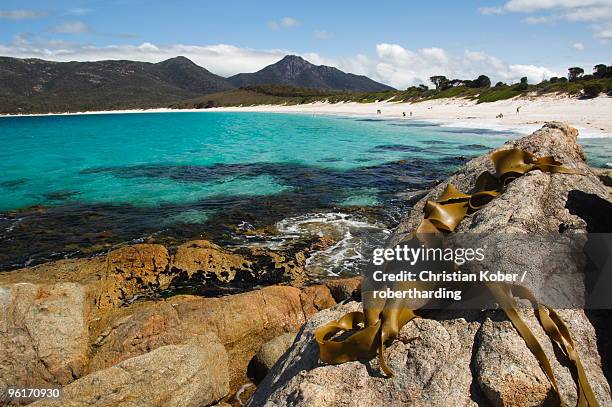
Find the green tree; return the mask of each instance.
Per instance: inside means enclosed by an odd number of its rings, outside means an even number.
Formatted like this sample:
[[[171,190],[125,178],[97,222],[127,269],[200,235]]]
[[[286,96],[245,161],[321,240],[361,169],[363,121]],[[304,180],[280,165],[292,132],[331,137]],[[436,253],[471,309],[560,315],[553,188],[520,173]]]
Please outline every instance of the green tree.
[[[568,69],[568,80],[572,81],[577,79],[584,74],[584,70],[580,67],[572,67]]]
[[[523,77],[520,79],[520,83],[518,84],[513,85],[513,88],[519,91],[527,91],[528,89],[528,79],[527,77]]]
[[[479,88],[489,88],[491,85],[491,81],[489,77],[485,75],[479,75],[478,78],[473,81],[472,86],[472,87]]]
[[[438,90],[442,90],[448,87],[449,81],[445,76],[439,75],[434,76],[430,77],[430,81],[435,85],[437,91]]]
[[[602,85],[598,83],[591,83],[584,86],[583,91],[584,96],[588,98],[593,98],[598,96],[604,90]]]
[[[599,65],[595,65],[593,69],[593,75],[597,78],[605,78],[606,76],[608,67],[604,64],[597,64]]]

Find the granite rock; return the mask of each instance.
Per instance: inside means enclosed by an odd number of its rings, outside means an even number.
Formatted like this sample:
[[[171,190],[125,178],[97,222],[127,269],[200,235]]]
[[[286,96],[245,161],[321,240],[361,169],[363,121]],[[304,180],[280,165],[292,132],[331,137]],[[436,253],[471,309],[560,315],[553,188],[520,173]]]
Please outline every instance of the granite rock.
[[[400,338],[384,352],[395,377],[387,379],[381,375],[377,360],[351,362],[338,365],[323,365],[318,361],[319,351],[312,333],[316,328],[349,312],[360,309],[361,305],[355,302],[336,306],[318,313],[309,319],[298,335],[293,345],[262,382],[250,402],[249,406],[354,406],[371,405],[460,406],[542,406],[556,403],[552,387],[535,357],[502,311],[455,311],[431,310],[422,312],[423,318],[413,320],[401,329]],[[546,173],[536,170],[512,182],[502,195],[462,221],[457,230],[463,232],[509,234],[554,233],[561,237],[565,231],[610,231],[608,215],[612,207],[605,187],[587,165],[581,148],[577,143],[577,130],[563,124],[549,123],[532,135],[508,142],[503,148],[515,147],[527,150],[538,156],[552,155],[567,167],[576,168],[584,175]],[[565,309],[558,312],[570,331],[596,397],[602,406],[612,406],[609,384],[602,371],[597,332],[583,311],[579,309]],[[415,230],[422,220],[426,200],[436,200],[450,181],[465,193],[471,191],[478,176],[484,170],[494,170],[488,154],[472,160],[419,201],[403,220],[388,242],[393,245]],[[562,397],[569,406],[577,402],[576,386],[566,360],[556,352],[551,341],[541,327],[532,310],[527,308],[519,310],[523,319],[538,339],[552,364]],[[498,260],[512,262],[522,257],[533,258],[543,264],[546,260],[535,244],[531,252],[512,250],[498,253]],[[580,267],[580,256],[567,258],[568,267]]]

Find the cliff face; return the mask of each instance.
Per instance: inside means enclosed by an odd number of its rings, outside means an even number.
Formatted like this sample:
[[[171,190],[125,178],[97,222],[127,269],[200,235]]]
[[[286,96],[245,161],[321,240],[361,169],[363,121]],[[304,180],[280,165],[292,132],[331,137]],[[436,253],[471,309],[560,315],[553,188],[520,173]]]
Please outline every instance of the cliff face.
[[[554,401],[553,389],[538,362],[510,322],[501,311],[429,311],[427,317],[409,322],[400,332],[400,339],[386,350],[387,362],[396,375],[392,378],[382,378],[378,361],[351,362],[338,365],[321,365],[318,361],[318,348],[313,336],[314,329],[351,311],[359,310],[362,305],[353,302],[320,312],[303,326],[294,344],[261,384],[250,402],[249,406],[398,405],[475,406],[541,406]],[[585,175],[545,173],[535,170],[513,181],[501,195],[461,222],[457,231],[469,232],[522,233],[561,233],[569,230],[597,232],[610,231],[609,220],[604,217],[612,207],[606,188],[586,164],[581,148],[576,143],[577,131],[566,125],[551,122],[532,135],[508,143],[501,149],[520,148],[541,156],[552,155],[566,167],[579,169]],[[601,406],[612,405],[609,385],[602,371],[600,351],[597,345],[604,333],[596,329],[582,310],[568,309],[558,311],[571,332],[594,393]],[[414,209],[404,218],[390,240],[390,244],[395,244],[419,225],[423,218],[425,201],[437,199],[450,181],[463,192],[472,191],[477,177],[485,170],[493,170],[489,154],[469,162],[448,180],[435,188],[415,205]],[[568,405],[576,405],[577,397],[574,380],[564,358],[555,353],[554,346],[529,308],[518,311],[548,355],[562,396]],[[511,250],[500,252],[498,261],[513,261],[519,258],[547,260],[541,247],[534,246],[526,251]]]

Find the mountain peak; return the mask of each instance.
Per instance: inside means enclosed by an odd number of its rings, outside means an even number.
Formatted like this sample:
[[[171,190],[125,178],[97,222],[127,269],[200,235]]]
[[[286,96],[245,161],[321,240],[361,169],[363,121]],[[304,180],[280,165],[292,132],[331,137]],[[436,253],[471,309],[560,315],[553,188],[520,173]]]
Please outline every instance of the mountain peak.
[[[160,62],[160,64],[168,65],[169,64],[173,64],[192,65],[196,65],[195,63],[188,58],[184,56],[177,56]]]
[[[311,64],[303,58],[299,56],[295,55],[286,55],[286,56],[282,58],[279,62],[292,63],[300,63]]]
[[[254,73],[237,74],[227,79],[236,87],[264,84],[272,84],[306,88],[361,92],[384,91],[394,89],[386,85],[374,81],[364,76],[349,74],[343,72],[333,67],[322,65],[315,65],[297,55],[287,55],[280,60]]]
[[[283,77],[290,78],[294,78],[315,66],[301,57],[294,55],[288,55],[276,63],[270,66],[273,69],[278,71]]]
[[[282,66],[288,66],[293,67],[294,70],[298,69],[299,70],[307,69],[316,66],[298,55],[287,55],[275,64],[273,65]]]

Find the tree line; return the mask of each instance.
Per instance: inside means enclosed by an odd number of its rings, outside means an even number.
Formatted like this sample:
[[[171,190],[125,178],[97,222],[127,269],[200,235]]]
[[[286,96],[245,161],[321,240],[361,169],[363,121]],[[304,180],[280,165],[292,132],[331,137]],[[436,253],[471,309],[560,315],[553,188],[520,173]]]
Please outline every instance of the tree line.
[[[552,77],[547,80],[543,80],[540,84],[548,84],[579,81],[588,81],[598,79],[605,79],[612,78],[612,65],[598,64],[593,67],[592,74],[585,75],[584,69],[580,67],[569,67],[567,77]],[[445,76],[441,75],[434,75],[429,78],[436,91],[443,91],[455,87],[478,88],[491,88],[491,81],[489,77],[485,75],[479,75],[475,80],[465,79],[449,79]],[[583,93],[587,96],[593,97],[606,90],[602,84],[597,83],[593,83],[584,86]],[[519,91],[525,91],[529,89],[528,77],[522,77],[519,83],[508,85],[502,82],[497,82],[494,87],[501,88],[510,86]],[[411,86],[406,90],[426,92],[430,89],[425,85]]]

